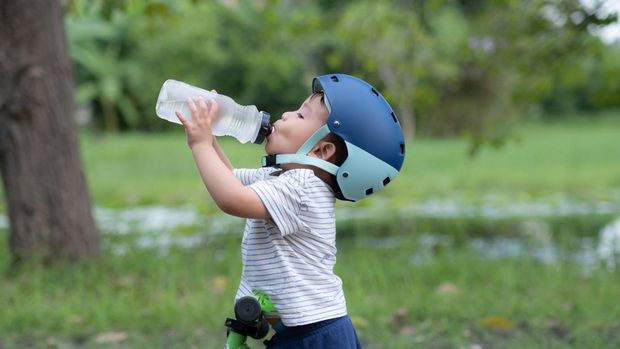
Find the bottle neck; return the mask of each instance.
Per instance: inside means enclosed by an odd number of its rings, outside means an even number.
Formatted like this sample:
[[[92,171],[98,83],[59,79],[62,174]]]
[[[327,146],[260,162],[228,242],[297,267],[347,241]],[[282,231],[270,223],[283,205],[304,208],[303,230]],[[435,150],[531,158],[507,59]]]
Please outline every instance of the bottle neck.
[[[256,138],[253,143],[255,144],[259,144],[263,143],[266,138],[266,137],[270,135],[273,129],[273,128],[270,122],[270,116],[271,115],[266,112],[262,111],[260,112],[261,116],[261,124],[258,131]]]

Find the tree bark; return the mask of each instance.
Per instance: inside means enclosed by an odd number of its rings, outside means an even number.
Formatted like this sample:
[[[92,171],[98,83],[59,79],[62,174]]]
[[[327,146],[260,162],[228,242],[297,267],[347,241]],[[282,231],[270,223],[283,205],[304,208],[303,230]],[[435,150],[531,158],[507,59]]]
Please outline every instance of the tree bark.
[[[73,74],[68,54],[60,1],[54,0],[5,0],[0,2],[0,170],[7,200],[10,225],[10,249],[15,261],[34,258],[44,263],[59,258],[77,259],[97,255],[100,249],[100,239],[93,220],[86,182],[82,168],[77,137],[77,128],[73,119]]]

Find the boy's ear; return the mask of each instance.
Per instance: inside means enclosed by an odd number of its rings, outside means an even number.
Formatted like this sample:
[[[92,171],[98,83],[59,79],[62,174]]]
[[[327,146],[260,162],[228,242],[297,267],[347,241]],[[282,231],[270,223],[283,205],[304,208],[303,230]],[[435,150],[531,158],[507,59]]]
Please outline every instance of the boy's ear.
[[[336,147],[334,143],[327,141],[321,141],[313,147],[312,151],[311,149],[311,154],[320,159],[328,161],[332,160],[336,153]]]

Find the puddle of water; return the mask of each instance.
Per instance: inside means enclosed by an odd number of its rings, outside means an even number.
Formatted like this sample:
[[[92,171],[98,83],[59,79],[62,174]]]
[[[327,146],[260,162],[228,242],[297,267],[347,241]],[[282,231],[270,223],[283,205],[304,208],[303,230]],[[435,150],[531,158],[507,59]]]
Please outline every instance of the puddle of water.
[[[620,218],[609,224],[602,229],[599,236],[599,242],[597,250],[598,255],[606,261],[608,269],[614,269],[620,265]]]
[[[480,217],[493,219],[502,218],[518,217],[569,216],[591,214],[608,214],[620,211],[620,203],[611,202],[589,203],[583,203],[567,200],[557,203],[538,202],[516,203],[504,206],[497,206],[492,204],[486,203],[479,205],[475,205],[442,200],[432,200],[425,203],[415,205],[405,210],[413,214],[424,216],[441,218]]]
[[[114,254],[121,255],[128,253],[134,248],[149,249],[157,250],[161,253],[165,253],[171,248],[187,248],[194,247],[207,242],[209,237],[225,234],[235,231],[241,233],[244,221],[242,219],[226,215],[210,216],[201,215],[197,210],[190,206],[175,207],[153,206],[146,206],[126,209],[110,209],[96,208],[94,214],[98,228],[105,234],[113,236],[131,235],[133,239],[130,247],[127,242],[109,242],[108,246]]]
[[[404,208],[394,209],[380,200],[375,200],[373,206],[366,207],[338,208],[337,216],[340,221],[364,219],[379,219],[388,216],[442,218],[468,218],[477,217],[493,219],[520,217],[560,217],[599,214],[612,214],[620,212],[620,190],[610,191],[610,200],[590,203],[579,201],[560,194],[550,197],[543,201],[516,202],[497,195],[488,195],[482,199],[482,203],[471,203],[457,195],[448,199],[434,199],[412,205]],[[218,215],[206,217],[190,206],[173,207],[157,206],[145,206],[119,209],[95,208],[94,213],[98,225],[103,232],[115,234],[144,233],[154,233],[176,229],[180,227],[196,227],[208,225],[210,230],[219,233],[228,230],[231,221]],[[8,218],[0,213],[0,229],[8,229]]]
[[[506,202],[505,198],[491,195],[484,198],[481,203],[473,203],[458,197],[443,199],[433,199],[396,210],[396,214],[405,217],[411,216],[435,218],[468,218],[477,217],[493,219],[521,217],[563,217],[596,214],[612,214],[620,212],[620,191],[614,191],[609,201],[591,202],[583,202],[561,195],[554,196],[542,201],[515,202],[511,201]],[[359,207],[348,209],[339,209],[338,217],[346,220],[364,218],[378,218],[385,217],[385,205],[375,200],[376,205],[369,207]]]
[[[616,268],[618,264],[610,264],[608,259],[597,252],[600,245],[595,238],[579,238],[575,246],[568,248],[563,248],[555,244],[540,244],[521,238],[498,237],[498,238],[487,239],[473,238],[464,246],[471,249],[480,255],[490,260],[517,259],[525,258],[549,265],[565,262],[570,262],[580,265],[584,274],[589,274],[601,267],[601,265],[606,265],[611,272]],[[455,248],[451,239],[431,234],[425,234],[420,237],[419,245],[412,254],[409,260],[412,265],[419,266],[426,265],[436,258],[445,258],[441,255],[438,255],[436,251],[449,251]]]
[[[162,234],[158,235],[147,235],[139,236],[130,246],[126,243],[109,243],[108,247],[109,247],[114,255],[124,255],[131,252],[135,248],[152,250],[156,250],[165,255],[171,248],[189,248],[194,247],[206,242],[206,238],[204,236],[195,234],[187,236],[172,236],[168,234]]]
[[[411,236],[391,236],[383,238],[361,237],[363,246],[375,249],[398,249],[412,239],[416,239],[414,248],[410,258],[410,263],[417,266],[426,265],[436,258],[443,258],[445,251],[452,251],[457,248],[469,248],[485,258],[494,260],[528,258],[544,264],[555,264],[563,262],[571,262],[580,265],[584,273],[588,274],[601,267],[606,267],[609,271],[613,271],[620,266],[620,218],[603,228],[597,236],[579,237],[571,238],[569,245],[561,244],[554,240],[548,226],[543,222],[527,221],[522,224],[532,228],[528,233],[517,236],[503,236],[479,238],[474,236],[465,241],[465,245],[458,245],[454,237],[445,234],[431,233],[416,234]]]
[[[159,233],[174,230],[183,227],[193,227],[205,225],[204,218],[193,208],[188,206],[178,207],[150,206],[148,207],[138,207],[122,209],[116,209],[94,208],[94,215],[97,225],[100,230],[108,234],[118,234],[122,235],[138,233]]]
[[[439,218],[482,217],[492,219],[511,217],[529,217],[521,221],[523,236],[517,237],[473,238],[469,240],[470,247],[489,259],[531,257],[543,263],[556,263],[565,258],[568,252],[561,249],[553,241],[551,227],[544,221],[534,218],[544,216],[571,216],[589,214],[607,214],[620,212],[620,200],[595,203],[583,203],[563,198],[553,203],[540,202],[518,203],[500,206],[490,202],[480,205],[468,204],[454,200],[433,200],[400,210],[397,214],[406,217],[430,217]],[[132,235],[132,248],[157,249],[164,251],[173,247],[189,248],[206,242],[209,237],[225,234],[241,234],[245,220],[226,215],[204,216],[191,206],[176,207],[146,206],[122,209],[94,208],[94,216],[99,228],[105,235],[116,236]],[[602,261],[610,270],[620,265],[620,218],[602,229],[598,237],[580,238],[578,243],[580,247],[570,253],[572,258],[586,268],[593,268]],[[413,235],[379,238],[368,237],[368,243],[376,248],[387,249],[398,248],[405,239],[416,238],[419,247],[410,261],[414,264],[423,264],[434,256],[433,250],[440,246],[450,247],[453,243],[452,238],[446,235],[420,233]],[[372,208],[339,209],[337,215],[340,221],[349,221],[386,218],[385,211]],[[124,254],[130,251],[128,244],[120,239],[110,239],[121,241],[110,242],[109,246],[115,254]],[[6,216],[0,215],[0,229],[9,228]]]

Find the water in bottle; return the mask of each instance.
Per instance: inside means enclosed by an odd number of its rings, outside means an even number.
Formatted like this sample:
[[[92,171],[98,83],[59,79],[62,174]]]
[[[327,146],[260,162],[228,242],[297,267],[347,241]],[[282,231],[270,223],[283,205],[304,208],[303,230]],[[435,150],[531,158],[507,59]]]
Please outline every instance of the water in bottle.
[[[254,105],[244,106],[238,104],[230,97],[206,90],[175,80],[166,80],[160,91],[156,106],[156,114],[162,119],[181,124],[175,113],[179,111],[191,121],[191,114],[187,102],[188,98],[202,97],[205,101],[214,99],[217,103],[219,115],[212,126],[213,135],[220,136],[231,135],[242,143],[250,141],[259,145],[271,132],[270,117],[268,113],[258,110]]]

